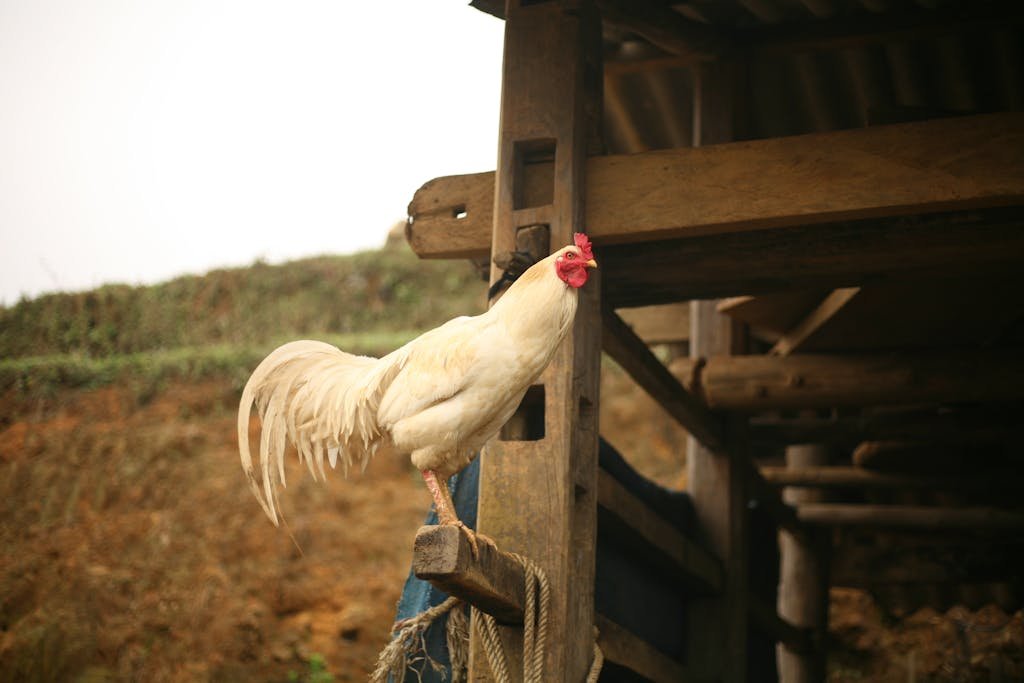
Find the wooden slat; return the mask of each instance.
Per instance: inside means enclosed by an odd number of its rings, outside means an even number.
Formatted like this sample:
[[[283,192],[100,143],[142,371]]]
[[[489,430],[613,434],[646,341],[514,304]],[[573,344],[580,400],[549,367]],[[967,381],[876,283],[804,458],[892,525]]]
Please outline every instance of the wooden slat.
[[[460,598],[494,617],[500,623],[515,625],[523,623],[525,599],[524,591],[525,579],[522,566],[512,557],[483,542],[478,542],[478,557],[474,557],[465,533],[453,526],[425,526],[420,529],[415,537],[412,570],[417,577],[428,581],[445,593]]]
[[[777,526],[786,530],[799,539],[804,539],[806,531],[803,524],[799,519],[794,508],[783,500],[780,492],[772,487],[764,478],[761,473],[751,461],[747,460],[744,469],[744,474],[747,480],[751,498],[757,500],[763,506]]]
[[[771,356],[713,357],[696,364],[684,359],[674,361],[669,368],[683,384],[698,383],[701,398],[712,410],[753,411],[776,409],[969,402],[1024,399],[1024,353],[1010,349],[979,352],[966,350],[915,354],[866,354],[842,356],[797,355],[784,358]]]
[[[595,619],[599,632],[598,642],[606,659],[635,672],[656,683],[675,683],[695,680],[682,664],[671,658],[605,616],[598,614]]]
[[[687,391],[625,322],[611,310],[605,310],[603,317],[603,330],[602,341],[604,350],[654,399],[691,434],[712,450],[721,451],[724,443],[721,424],[694,395]]]
[[[807,340],[815,334],[845,307],[860,291],[859,287],[836,289],[828,295],[804,318],[789,330],[776,342],[771,351],[772,355],[787,356],[801,348]]]
[[[591,157],[587,163],[585,225],[598,247],[617,244],[924,213],[956,211],[1024,203],[1024,113],[1003,113],[674,150],[665,150],[625,156]],[[478,175],[436,179],[417,192],[410,205],[410,244],[421,257],[484,257],[489,250],[494,176]],[[455,208],[466,207],[466,217],[455,219]]]
[[[697,583],[710,593],[720,591],[723,585],[722,566],[716,559],[685,536],[624,487],[608,473],[602,470],[598,474],[598,504],[616,516],[619,522],[629,527],[631,533],[670,560],[677,573],[685,577],[687,583]]]
[[[804,523],[833,526],[846,526],[900,528],[933,531],[951,530],[998,531],[1024,531],[1024,513],[994,508],[975,507],[961,508],[888,505],[868,505],[821,503],[799,505],[796,512]]]
[[[1008,471],[962,476],[931,476],[927,474],[886,474],[857,467],[841,466],[788,468],[782,467],[762,467],[761,472],[767,481],[775,486],[783,486],[827,489],[831,488],[874,489],[919,489],[953,491],[987,491],[1013,489],[1024,490],[1024,474]]]

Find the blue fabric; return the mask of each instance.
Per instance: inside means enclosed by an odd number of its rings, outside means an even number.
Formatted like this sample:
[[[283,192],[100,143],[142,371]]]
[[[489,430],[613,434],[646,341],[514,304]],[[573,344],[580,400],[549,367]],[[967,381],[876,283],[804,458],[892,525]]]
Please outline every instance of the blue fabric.
[[[444,615],[430,626],[425,635],[427,653],[435,661],[445,667],[443,674],[438,672],[424,662],[418,662],[415,666],[420,672],[408,671],[403,683],[439,683],[450,680],[450,662],[446,641],[446,627],[448,615]],[[479,457],[461,472],[449,479],[449,486],[458,518],[471,528],[476,528],[479,475]],[[446,600],[449,596],[426,581],[417,578],[410,569],[398,606],[396,620],[410,618]],[[435,509],[431,508],[424,525],[436,525],[438,521]]]
[[[617,521],[599,507],[595,586],[595,609],[672,657],[684,662],[686,649],[685,608],[689,596],[686,586],[648,562],[643,547],[628,544],[629,534],[613,534],[608,531]],[[696,516],[689,494],[663,488],[640,475],[602,438],[599,451],[599,466],[684,534],[692,537],[696,526]],[[408,673],[403,683],[439,683],[450,679],[450,663],[445,640],[446,615],[432,625],[425,635],[428,655],[446,668],[442,674],[422,663],[416,664],[422,671]],[[458,517],[472,528],[476,529],[479,474],[479,459],[475,459],[465,470],[451,479],[450,486]],[[448,596],[425,581],[419,580],[410,572],[398,608],[397,619],[409,618],[444,601]],[[752,660],[774,673],[774,648],[759,635],[759,640],[751,640]],[[601,674],[601,683],[642,680],[630,671],[608,664]],[[759,557],[752,557],[752,565],[778,566],[769,549],[763,549]],[[432,510],[424,523],[437,524],[436,513]],[[764,535],[774,542],[774,533]],[[766,582],[775,588],[770,576]]]

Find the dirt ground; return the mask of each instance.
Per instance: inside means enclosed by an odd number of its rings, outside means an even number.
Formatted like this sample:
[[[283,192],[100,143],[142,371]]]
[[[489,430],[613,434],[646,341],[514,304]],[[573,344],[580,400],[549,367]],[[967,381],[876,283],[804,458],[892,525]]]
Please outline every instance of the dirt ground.
[[[0,681],[309,681],[313,655],[321,655],[336,681],[364,680],[387,637],[411,555],[412,540],[430,503],[418,474],[405,461],[374,461],[364,476],[316,483],[295,465],[288,472],[289,487],[282,496],[286,526],[274,528],[247,489],[238,461],[235,432],[236,387],[210,380],[198,385],[179,384],[142,399],[128,387],[71,393],[26,403],[8,396],[0,401],[0,522]],[[862,592],[838,590],[833,597],[833,680],[907,680],[910,667],[919,680],[1024,680],[1024,625],[1020,614],[1004,616],[991,609],[943,615],[923,611],[900,622],[888,621]],[[671,486],[684,485],[676,428],[652,415],[619,379],[605,387],[603,422],[613,443],[628,453],[644,445],[643,471]],[[952,625],[959,619],[981,626],[960,636]]]

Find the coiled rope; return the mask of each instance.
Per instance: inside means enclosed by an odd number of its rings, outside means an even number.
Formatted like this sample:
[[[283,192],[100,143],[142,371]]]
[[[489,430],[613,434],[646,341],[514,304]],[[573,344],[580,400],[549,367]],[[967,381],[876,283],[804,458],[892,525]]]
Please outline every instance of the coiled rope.
[[[464,682],[468,656],[469,634],[463,610],[455,609],[462,601],[450,596],[442,603],[398,624],[398,633],[379,655],[377,665],[370,679],[370,683],[387,683],[389,673],[394,681],[401,681],[409,664],[420,659],[412,657],[418,650],[424,650],[424,632],[434,620],[449,612],[447,639],[452,668],[452,683]],[[509,553],[523,568],[525,580],[524,630],[523,635],[523,683],[544,683],[544,663],[546,651],[550,602],[550,588],[548,580],[542,569],[526,557]],[[492,616],[472,607],[473,621],[477,626],[486,658],[497,683],[513,683],[509,673],[508,658],[500,639],[497,623]],[[603,653],[597,643],[598,631],[594,628],[594,656],[586,681],[596,683],[604,661]],[[423,659],[434,668],[440,667],[424,653]]]

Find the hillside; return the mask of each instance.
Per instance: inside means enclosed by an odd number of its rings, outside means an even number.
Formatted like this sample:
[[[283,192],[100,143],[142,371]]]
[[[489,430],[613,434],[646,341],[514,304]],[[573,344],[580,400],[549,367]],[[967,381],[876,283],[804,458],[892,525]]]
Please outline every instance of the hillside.
[[[47,296],[0,310],[0,541],[5,549],[0,569],[0,681],[315,681],[322,660],[335,681],[363,681],[387,635],[411,556],[412,539],[429,506],[429,496],[408,461],[377,460],[363,476],[315,484],[292,463],[282,501],[287,526],[277,529],[268,522],[249,492],[239,467],[234,424],[240,388],[259,359],[277,343],[297,337],[318,337],[359,352],[382,353],[451,316],[481,310],[484,287],[467,262],[420,262],[404,248],[221,271],[147,287],[105,287],[91,292]],[[863,592],[844,591],[833,594],[833,680],[907,680],[907,661],[913,661],[921,680],[979,680],[990,657],[1005,657],[1007,681],[1014,679],[1024,646],[1024,621],[993,612],[917,613],[902,622],[880,612]],[[602,373],[601,431],[647,475],[667,486],[684,487],[683,433],[610,362]],[[962,622],[979,625],[973,633],[957,630]]]

